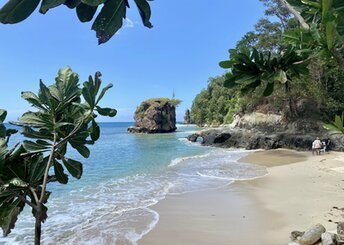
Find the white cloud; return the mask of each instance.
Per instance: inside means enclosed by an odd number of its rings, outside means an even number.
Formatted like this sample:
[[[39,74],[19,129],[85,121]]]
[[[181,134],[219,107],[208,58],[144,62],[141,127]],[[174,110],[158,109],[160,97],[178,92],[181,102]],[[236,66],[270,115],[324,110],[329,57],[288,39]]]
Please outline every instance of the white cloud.
[[[124,26],[122,27],[127,28],[131,28],[135,27],[136,23],[137,24],[135,20],[135,22],[128,18],[127,17],[124,21]]]

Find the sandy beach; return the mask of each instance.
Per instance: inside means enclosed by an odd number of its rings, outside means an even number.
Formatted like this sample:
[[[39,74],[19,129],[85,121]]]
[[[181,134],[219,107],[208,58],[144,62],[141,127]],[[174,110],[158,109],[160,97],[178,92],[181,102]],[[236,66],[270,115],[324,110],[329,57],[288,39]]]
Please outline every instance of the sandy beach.
[[[299,152],[290,150],[278,149],[279,150],[261,151],[253,152],[239,161],[267,166],[269,174],[261,178],[236,182],[220,189],[195,192],[181,195],[170,195],[153,207],[160,215],[160,219],[156,227],[141,240],[139,244],[146,245],[165,244],[163,245],[176,244],[217,244],[270,245],[288,244],[291,231],[298,230],[302,231],[313,224],[320,223],[324,225],[328,231],[335,231],[337,221],[344,221],[343,203],[344,191],[344,153],[336,152],[326,153],[316,157],[309,152]]]

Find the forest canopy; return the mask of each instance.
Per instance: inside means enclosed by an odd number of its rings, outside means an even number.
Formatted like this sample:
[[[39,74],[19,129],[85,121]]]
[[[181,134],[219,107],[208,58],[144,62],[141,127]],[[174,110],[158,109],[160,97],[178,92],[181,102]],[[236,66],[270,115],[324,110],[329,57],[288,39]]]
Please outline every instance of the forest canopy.
[[[264,17],[258,20],[253,30],[245,34],[229,52],[229,60],[220,62],[220,66],[226,69],[226,74],[209,80],[208,87],[200,92],[193,101],[190,115],[192,122],[201,125],[216,125],[230,123],[234,114],[255,111],[281,114],[287,121],[310,115],[299,114],[297,109],[305,103],[312,106],[312,116],[325,122],[332,121],[335,115],[340,115],[344,110],[344,80],[344,60],[343,56],[344,44],[343,32],[344,28],[344,2],[338,0],[330,1],[312,1],[302,2],[298,0],[285,1],[275,0],[260,0],[266,8]]]

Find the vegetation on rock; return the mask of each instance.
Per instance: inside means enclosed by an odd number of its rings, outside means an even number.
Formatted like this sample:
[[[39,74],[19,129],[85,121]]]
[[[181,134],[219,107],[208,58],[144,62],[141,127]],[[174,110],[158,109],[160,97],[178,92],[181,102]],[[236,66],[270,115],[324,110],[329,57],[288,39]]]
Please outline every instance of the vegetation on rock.
[[[132,133],[163,133],[172,132],[176,130],[176,118],[175,107],[182,102],[178,99],[160,98],[153,98],[143,101],[137,108],[134,115],[135,123],[135,127],[129,127],[128,131]]]

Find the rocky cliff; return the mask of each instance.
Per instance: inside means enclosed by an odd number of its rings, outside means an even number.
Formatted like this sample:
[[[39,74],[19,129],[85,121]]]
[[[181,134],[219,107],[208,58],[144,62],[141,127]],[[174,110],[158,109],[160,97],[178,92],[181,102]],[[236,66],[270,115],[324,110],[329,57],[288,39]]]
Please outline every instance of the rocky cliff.
[[[300,150],[310,150],[313,142],[316,137],[323,139],[329,138],[331,140],[330,149],[340,151],[344,151],[344,137],[340,134],[332,134],[324,129],[321,122],[307,119],[302,119],[287,123],[283,121],[281,117],[277,115],[256,113],[252,113],[241,117],[237,117],[232,125],[225,127],[210,129],[206,129],[191,135],[187,137],[191,142],[200,141],[204,145],[211,146],[240,148],[251,149],[267,149],[286,148]]]
[[[133,133],[163,133],[174,132],[176,129],[176,119],[175,106],[180,102],[177,100],[172,100],[165,98],[154,98],[142,102],[140,106],[136,109],[134,117],[135,122],[135,126],[128,128],[128,132]]]

